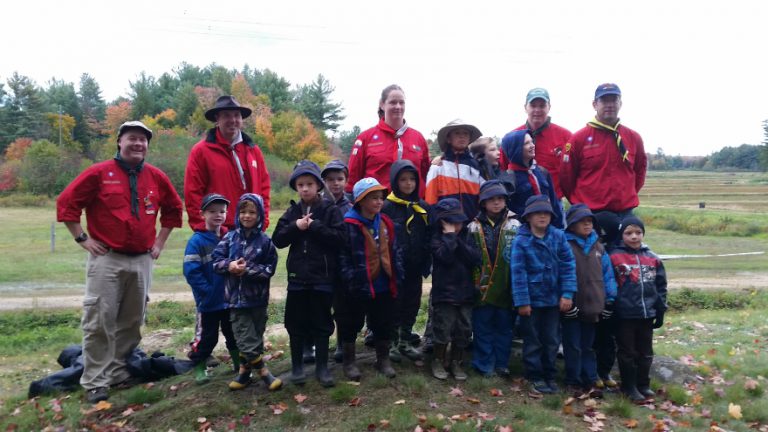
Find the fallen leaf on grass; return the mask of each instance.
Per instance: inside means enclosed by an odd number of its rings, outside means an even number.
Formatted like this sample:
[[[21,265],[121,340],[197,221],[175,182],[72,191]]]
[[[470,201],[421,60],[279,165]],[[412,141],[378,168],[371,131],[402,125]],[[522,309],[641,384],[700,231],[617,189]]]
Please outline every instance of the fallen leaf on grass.
[[[303,406],[299,406],[298,409],[300,413],[306,415],[310,413],[311,411],[311,409]]]
[[[417,419],[420,424],[423,424],[427,422],[427,418],[425,415],[421,414],[419,415],[417,415]]]
[[[429,407],[433,409],[437,409],[438,408],[438,404],[436,402],[432,401],[429,402]]]
[[[740,419],[742,418],[741,407],[740,405],[729,403],[728,409],[728,413],[732,418],[736,419]]]
[[[390,425],[390,421],[385,419],[383,419],[379,421],[379,426],[383,429],[385,429],[389,427]]]
[[[577,400],[573,397],[569,397],[562,403],[567,406],[567,405],[571,405],[572,403],[576,401]]]
[[[467,401],[473,404],[480,404],[481,401],[480,400],[476,398],[470,398],[472,397],[468,398],[467,397]]]
[[[503,396],[503,394],[502,390],[494,388],[490,390],[490,395],[493,397],[499,397]]]
[[[593,408],[597,406],[598,404],[597,400],[589,398],[589,399],[584,400],[583,403],[586,408]]]
[[[275,360],[280,358],[284,355],[284,351],[280,350],[278,350],[273,353],[264,355],[263,357],[263,361],[268,361]]]
[[[633,429],[637,427],[639,423],[638,420],[634,419],[630,419],[625,421],[624,420],[623,424],[626,428]]]
[[[198,423],[202,423],[201,424],[206,422],[207,421],[206,417],[198,417],[197,420]]]
[[[126,417],[131,415],[135,412],[132,408],[128,408],[122,412],[121,415],[121,416]]]
[[[110,409],[112,406],[112,404],[108,402],[103,400],[104,401],[99,401],[94,407],[96,411],[102,411]]]
[[[543,394],[535,391],[529,391],[528,394],[529,397],[535,399],[541,399],[543,398]]]
[[[422,428],[420,428],[422,427],[418,425],[415,427],[413,432],[424,432]]]
[[[349,406],[354,407],[360,406],[362,402],[362,399],[359,397],[354,397],[348,404]]]
[[[458,387],[451,387],[451,389],[449,393],[449,395],[457,397],[459,397],[463,396],[463,391]]]
[[[357,381],[347,381],[344,383],[350,385],[355,386],[360,386],[361,383]]]
[[[198,428],[198,432],[206,432],[210,431],[211,427],[211,422],[203,422]]]
[[[702,407],[701,413],[701,417],[704,418],[711,418],[711,410],[703,408]]]
[[[700,405],[702,402],[703,401],[703,397],[699,394],[694,394],[691,401],[693,405]]]
[[[745,381],[744,385],[744,389],[747,390],[754,390],[758,388],[760,383],[756,380],[749,378]]]
[[[269,405],[269,407],[272,411],[274,415],[280,415],[285,412],[288,408],[287,404],[283,402],[279,402],[276,404]]]
[[[398,400],[393,403],[396,405],[403,405],[407,402],[403,399],[399,400]]]
[[[471,415],[467,413],[463,413],[465,414],[457,414],[450,417],[451,420],[456,421],[464,421],[468,419]]]
[[[21,409],[22,408],[18,407],[16,408],[15,408],[11,415],[12,416],[16,416],[20,414],[21,413]]]
[[[247,415],[243,415],[240,420],[240,423],[247,426],[248,425],[251,423],[251,419],[252,419],[251,415],[245,414]]]
[[[487,421],[491,421],[495,419],[495,416],[491,414],[483,412],[478,412],[477,414],[478,418]]]
[[[574,411],[573,412],[573,407],[570,405],[567,404],[563,406],[562,410],[563,414],[568,415],[572,415]]]
[[[302,394],[297,394],[293,397],[296,402],[300,404],[304,402],[308,397],[306,395]]]
[[[496,430],[496,432],[514,432],[511,426],[499,426]]]

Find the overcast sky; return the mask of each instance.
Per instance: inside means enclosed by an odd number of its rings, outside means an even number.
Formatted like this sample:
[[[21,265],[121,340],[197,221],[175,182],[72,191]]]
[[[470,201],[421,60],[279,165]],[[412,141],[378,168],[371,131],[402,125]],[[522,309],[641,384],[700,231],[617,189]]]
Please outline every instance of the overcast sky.
[[[615,81],[623,90],[622,122],[642,134],[649,153],[661,147],[667,155],[707,155],[727,145],[758,144],[763,140],[762,121],[768,119],[768,81],[765,52],[768,41],[768,2],[762,1],[465,1],[208,1],[92,1],[48,2],[29,0],[3,3],[0,81],[4,82],[15,70],[43,85],[52,77],[77,83],[83,71],[95,76],[107,101],[128,93],[130,83],[142,70],[156,77],[185,61],[202,67],[213,62],[238,70],[246,63],[257,69],[270,68],[294,84],[309,83],[321,72],[336,88],[334,99],[344,105],[344,130],[358,124],[363,129],[374,125],[380,91],[392,82],[402,86],[406,94],[406,120],[427,136],[457,116],[478,126],[484,134],[500,136],[525,121],[524,98],[529,88],[541,86],[551,91],[553,121],[574,131],[582,127],[594,114],[591,104],[596,85]]]

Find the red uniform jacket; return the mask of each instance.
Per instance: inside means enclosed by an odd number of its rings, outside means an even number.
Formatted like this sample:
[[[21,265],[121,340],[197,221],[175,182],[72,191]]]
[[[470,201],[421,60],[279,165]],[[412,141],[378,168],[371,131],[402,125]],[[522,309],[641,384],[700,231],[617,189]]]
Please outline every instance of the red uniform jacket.
[[[604,210],[619,212],[637,207],[639,203],[638,193],[644,184],[647,167],[647,158],[640,134],[621,124],[618,129],[623,143],[629,154],[627,161],[622,161],[613,132],[588,126],[574,133],[565,148],[560,169],[560,185],[564,194],[571,204],[584,203],[594,212]]]
[[[270,195],[270,179],[261,150],[245,133],[241,134],[243,141],[235,146],[235,150],[242,166],[246,187],[243,187],[238,166],[234,159],[228,143],[223,141],[217,134],[215,128],[208,131],[207,137],[193,146],[187,162],[184,181],[184,199],[190,227],[197,231],[205,231],[205,223],[200,212],[202,198],[209,193],[218,193],[224,196],[231,202],[224,225],[231,230],[235,228],[236,206],[241,195],[245,193],[255,193],[261,195],[265,209],[265,220],[263,226],[264,231],[269,223]]]
[[[398,148],[398,141],[395,137],[395,131],[381,119],[378,125],[363,132],[356,138],[349,160],[349,176],[346,191],[351,193],[355,182],[365,177],[374,177],[381,185],[390,189],[390,171],[392,163],[397,160]],[[424,197],[426,175],[430,166],[430,161],[428,145],[422,134],[414,129],[408,128],[400,140],[403,145],[402,159],[407,159],[413,162],[418,171],[420,183],[419,188],[421,198]]]
[[[82,210],[86,211],[87,230],[90,236],[118,252],[127,253],[143,253],[149,251],[154,244],[156,236],[156,221],[159,212],[161,227],[173,228],[182,227],[182,202],[167,176],[159,169],[145,162],[137,178],[138,202],[139,218],[131,213],[129,176],[113,159],[92,165],[88,168],[67,186],[57,199],[57,221],[62,222],[80,222]]]

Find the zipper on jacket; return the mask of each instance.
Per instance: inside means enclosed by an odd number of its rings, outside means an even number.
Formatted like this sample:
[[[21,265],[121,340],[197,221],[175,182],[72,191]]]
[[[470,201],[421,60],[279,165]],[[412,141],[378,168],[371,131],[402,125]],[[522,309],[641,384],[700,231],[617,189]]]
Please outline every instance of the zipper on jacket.
[[[644,291],[644,287],[642,269],[640,262],[640,258],[639,254],[636,254],[636,259],[638,266],[638,272],[641,290],[641,298],[640,298],[643,309],[644,318],[648,318],[647,309],[646,310]]]

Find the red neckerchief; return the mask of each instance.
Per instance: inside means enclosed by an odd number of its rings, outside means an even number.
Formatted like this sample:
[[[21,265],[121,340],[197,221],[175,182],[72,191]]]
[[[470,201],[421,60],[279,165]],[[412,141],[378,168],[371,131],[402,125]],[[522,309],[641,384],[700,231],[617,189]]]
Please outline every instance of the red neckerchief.
[[[536,166],[535,159],[531,163],[530,167],[525,167],[514,162],[509,162],[509,168],[515,171],[523,171],[527,172],[530,183],[533,189],[535,195],[541,195],[541,190],[538,178],[534,175],[534,169]]]

